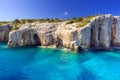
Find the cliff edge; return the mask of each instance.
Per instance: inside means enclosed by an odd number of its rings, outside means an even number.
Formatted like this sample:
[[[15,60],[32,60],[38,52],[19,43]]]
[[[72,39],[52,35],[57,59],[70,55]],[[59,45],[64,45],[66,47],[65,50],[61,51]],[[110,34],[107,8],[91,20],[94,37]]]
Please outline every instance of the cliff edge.
[[[9,47],[24,46],[28,45],[31,46],[43,46],[50,47],[48,46],[55,47],[61,47],[70,49],[78,51],[79,50],[94,49],[108,49],[116,47],[120,47],[120,17],[118,16],[114,16],[110,14],[106,14],[106,15],[97,16],[92,19],[91,22],[86,25],[82,27],[75,27],[79,25],[77,23],[67,24],[66,25],[67,21],[61,22],[54,22],[48,23],[50,22],[41,23],[37,22],[31,23],[27,23],[20,25],[19,24],[20,28],[17,30],[11,30],[11,28],[8,24],[7,26],[4,30],[3,27],[0,27],[0,41],[8,41],[8,45]]]

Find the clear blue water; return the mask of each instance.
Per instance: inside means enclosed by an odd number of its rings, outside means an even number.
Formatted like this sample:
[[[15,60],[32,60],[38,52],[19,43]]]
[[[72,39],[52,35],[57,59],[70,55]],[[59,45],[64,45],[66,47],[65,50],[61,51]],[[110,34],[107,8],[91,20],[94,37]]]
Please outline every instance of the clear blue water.
[[[76,53],[76,52],[62,50],[60,49],[49,49],[51,48],[44,49],[46,48],[32,47],[14,48],[7,48],[6,44],[2,43],[0,45],[0,80],[120,80],[120,50],[106,51],[88,51]]]

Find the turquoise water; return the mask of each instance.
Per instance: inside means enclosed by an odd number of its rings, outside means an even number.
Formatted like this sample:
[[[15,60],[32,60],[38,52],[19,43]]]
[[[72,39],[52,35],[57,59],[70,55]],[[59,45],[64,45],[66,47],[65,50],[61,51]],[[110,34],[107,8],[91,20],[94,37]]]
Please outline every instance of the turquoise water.
[[[67,51],[59,49],[54,49],[46,48],[48,49],[36,47],[34,47],[14,48],[7,48],[6,44],[2,43],[0,45],[0,80],[120,80],[120,50],[104,51],[88,51],[76,53],[71,51]]]

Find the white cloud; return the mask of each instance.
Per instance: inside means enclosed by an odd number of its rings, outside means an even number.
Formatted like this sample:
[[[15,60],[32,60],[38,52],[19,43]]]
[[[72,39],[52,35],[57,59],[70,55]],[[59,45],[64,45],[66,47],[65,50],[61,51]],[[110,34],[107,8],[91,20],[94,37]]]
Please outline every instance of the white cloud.
[[[69,13],[68,12],[64,12],[64,15],[69,15]]]

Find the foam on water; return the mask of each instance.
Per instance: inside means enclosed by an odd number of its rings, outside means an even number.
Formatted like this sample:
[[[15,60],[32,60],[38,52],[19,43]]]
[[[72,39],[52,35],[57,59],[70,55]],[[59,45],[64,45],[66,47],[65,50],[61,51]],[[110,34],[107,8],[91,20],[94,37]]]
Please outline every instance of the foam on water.
[[[32,47],[11,48],[6,47],[6,44],[2,43],[0,45],[0,80],[120,80],[120,50],[104,51],[88,51],[76,53],[74,52],[65,50],[48,48]]]

